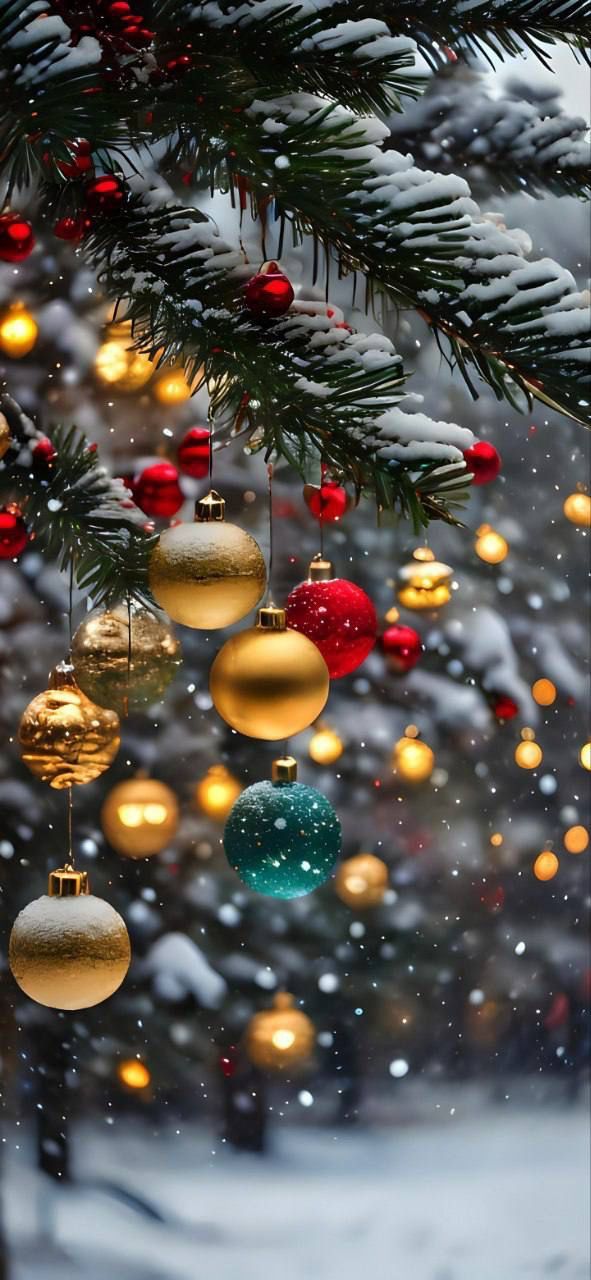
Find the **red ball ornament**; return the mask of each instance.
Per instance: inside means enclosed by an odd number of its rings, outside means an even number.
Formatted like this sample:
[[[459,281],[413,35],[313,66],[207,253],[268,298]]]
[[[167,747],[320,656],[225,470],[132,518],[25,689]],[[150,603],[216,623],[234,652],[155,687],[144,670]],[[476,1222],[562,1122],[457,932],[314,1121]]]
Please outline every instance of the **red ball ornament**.
[[[83,215],[75,217],[64,216],[57,221],[53,228],[53,232],[57,237],[66,241],[73,242],[80,241],[92,225],[89,219]]]
[[[197,479],[201,479],[208,475],[210,458],[210,431],[205,427],[194,427],[188,430],[178,447],[177,456],[179,467],[182,473]]]
[[[52,442],[48,437],[44,436],[37,441],[32,450],[33,465],[40,469],[51,466],[57,456],[57,452]]]
[[[15,263],[25,260],[33,250],[35,243],[35,239],[32,228],[31,223],[20,215],[12,213],[6,213],[0,216],[0,260]]]
[[[27,529],[20,513],[17,508],[9,507],[0,510],[0,559],[7,560],[18,557],[24,549],[28,541]]]
[[[467,467],[473,474],[474,478],[472,482],[475,486],[489,483],[497,477],[501,469],[502,459],[497,449],[489,441],[477,441],[463,453]]]
[[[407,673],[416,665],[422,655],[422,645],[421,638],[417,631],[412,627],[396,623],[388,627],[382,637],[381,643],[389,670],[397,674]]]
[[[72,154],[69,161],[58,161],[57,167],[62,176],[69,179],[76,179],[92,172],[94,167],[91,152],[90,143],[85,139],[79,139],[71,144]]]
[[[309,510],[320,522],[325,523],[337,522],[344,516],[349,504],[349,497],[344,488],[335,481],[331,480],[323,480],[320,486],[304,485],[304,498]]]
[[[326,662],[331,678],[336,679],[346,676],[358,668],[374,647],[377,630],[377,618],[373,603],[362,589],[348,580],[334,577],[332,563],[318,556],[309,565],[309,578],[293,589],[286,602],[287,626],[307,636],[316,645]]]
[[[122,180],[113,174],[106,174],[88,181],[85,187],[86,206],[89,213],[94,216],[98,215],[111,216],[119,212],[123,205],[125,198],[125,188]]]
[[[165,518],[173,516],[183,504],[184,497],[178,482],[178,470],[173,464],[165,461],[147,466],[133,482],[132,488],[135,504],[149,516]]]
[[[512,698],[507,695],[498,695],[494,698],[493,705],[493,711],[495,716],[499,721],[510,720],[519,714],[519,706]]]
[[[287,276],[279,270],[277,263],[271,262],[259,273],[251,278],[247,283],[244,290],[245,302],[250,311],[257,317],[266,316],[278,317],[286,313],[294,299],[294,290]]]

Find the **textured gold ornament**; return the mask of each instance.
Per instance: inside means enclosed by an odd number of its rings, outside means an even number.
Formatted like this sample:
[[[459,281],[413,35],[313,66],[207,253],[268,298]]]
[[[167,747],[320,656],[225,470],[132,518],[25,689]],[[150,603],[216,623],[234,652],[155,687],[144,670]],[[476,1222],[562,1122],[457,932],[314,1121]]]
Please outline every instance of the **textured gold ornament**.
[[[273,741],[290,737],[308,727],[320,714],[327,700],[329,689],[328,668],[318,649],[306,636],[286,627],[284,610],[270,606],[259,610],[256,625],[230,638],[216,656],[210,672],[210,691],[215,707],[222,718],[235,729],[247,736]]]
[[[159,700],[181,664],[180,644],[165,616],[135,604],[121,604],[112,608],[90,612],[77,629],[72,642],[72,660],[78,685],[93,701],[117,711],[121,715],[127,715],[128,711],[146,707]]]
[[[198,629],[210,630],[228,626],[238,621],[255,608],[265,589],[266,573],[264,558],[258,545],[252,536],[237,526],[224,521],[224,500],[214,490],[197,504],[194,524],[182,523],[163,532],[151,556],[149,572],[150,588],[156,600],[176,622]]]
[[[399,603],[408,609],[419,610],[440,608],[450,600],[450,584],[454,569],[446,564],[436,561],[433,552],[427,547],[418,547],[413,553],[413,559],[399,570],[397,595]]]
[[[0,460],[2,459],[10,447],[12,442],[9,425],[4,414],[0,412]]]
[[[114,787],[105,800],[101,815],[102,827],[107,840],[118,853],[133,859],[140,859],[159,853],[170,843],[176,832],[178,824],[178,804],[175,794],[166,784],[154,779],[137,777],[125,781]]]
[[[48,689],[36,696],[24,710],[20,723],[18,736],[24,762],[35,776],[57,789],[91,782],[108,768],[116,755],[120,742],[120,723],[116,713],[92,702],[77,685],[73,669],[69,664],[61,663],[51,672]]]
[[[275,1072],[300,1067],[308,1062],[313,1052],[315,1040],[315,1030],[312,1022],[302,1011],[294,1007],[294,997],[282,991],[275,996],[273,1009],[256,1013],[248,1025],[245,1038],[246,1050],[251,1062],[263,1070]]]
[[[340,863],[337,869],[335,884],[336,893],[345,904],[354,909],[363,909],[377,906],[382,902],[388,886],[388,869],[385,863],[377,856],[367,853],[361,853]]]
[[[127,974],[131,957],[130,941],[124,921],[108,902],[89,894],[87,877],[67,865],[50,874],[49,894],[29,903],[15,920],[9,943],[9,964],[14,977],[22,991],[32,999],[47,1007],[65,1010],[89,1008],[104,1001],[118,989]]]
[[[241,793],[242,787],[238,780],[233,776],[223,764],[218,764],[210,767],[205,775],[195,787],[195,799],[198,806],[205,814],[214,819],[223,820],[227,817],[235,801]]]
[[[431,748],[419,738],[416,726],[410,724],[405,731],[405,735],[395,744],[392,760],[393,772],[403,780],[412,783],[418,783],[426,781],[431,775],[435,762],[435,757]]]

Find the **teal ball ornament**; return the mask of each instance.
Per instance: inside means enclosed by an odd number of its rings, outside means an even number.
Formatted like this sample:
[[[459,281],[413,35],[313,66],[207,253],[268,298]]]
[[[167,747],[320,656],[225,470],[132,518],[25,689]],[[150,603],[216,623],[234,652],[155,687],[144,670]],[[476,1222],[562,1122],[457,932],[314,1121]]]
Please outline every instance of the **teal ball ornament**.
[[[314,891],[330,877],[340,852],[341,834],[339,820],[329,801],[316,789],[293,780],[281,780],[275,779],[258,782],[244,790],[234,804],[226,823],[224,834],[224,846],[229,863],[246,886],[259,893],[281,899],[297,898]]]

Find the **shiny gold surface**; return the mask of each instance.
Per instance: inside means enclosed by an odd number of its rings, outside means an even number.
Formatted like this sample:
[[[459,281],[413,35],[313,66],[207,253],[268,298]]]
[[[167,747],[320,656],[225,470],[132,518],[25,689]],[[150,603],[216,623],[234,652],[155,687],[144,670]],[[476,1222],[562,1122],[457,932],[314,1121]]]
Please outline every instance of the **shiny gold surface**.
[[[326,581],[334,578],[334,571],[332,562],[324,557],[319,552],[312,560],[309,565],[308,572],[308,579],[312,581]]]
[[[88,876],[88,872],[75,870],[69,863],[50,872],[48,879],[48,896],[55,897],[78,896],[90,892]]]
[[[18,737],[24,762],[35,776],[57,789],[88,783],[102,774],[112,762],[120,745],[119,720],[116,712],[94,704],[77,685],[72,668],[62,663],[51,675],[49,688],[35,697],[24,710],[19,726]]]
[[[321,712],[327,700],[329,689],[328,667],[315,645],[304,636],[290,629],[270,630],[255,626],[230,638],[216,656],[210,672],[210,692],[217,711],[228,724],[244,735],[271,741],[287,738],[309,726]]]
[[[450,586],[453,570],[449,565],[436,561],[430,547],[417,547],[413,553],[412,561],[400,568],[398,576],[399,580],[397,595],[399,603],[411,610],[434,609],[441,607],[448,602],[451,597]]]
[[[163,532],[151,556],[149,575],[150,588],[156,600],[175,621],[194,628],[209,630],[228,626],[238,621],[255,608],[265,589],[266,579],[265,563],[260,548],[250,534],[233,524],[215,520],[180,524]]]
[[[117,852],[133,859],[139,859],[159,853],[169,844],[176,832],[178,824],[178,803],[174,792],[162,782],[151,778],[133,778],[116,785],[106,798],[101,813],[101,820],[104,833],[108,841]]]
[[[315,1031],[311,1020],[300,1010],[294,1007],[294,998],[287,993],[279,993],[275,996],[273,1009],[256,1013],[248,1025],[245,1039],[246,1051],[251,1061],[262,1070],[276,1072],[296,1068],[308,1062],[314,1049]]]
[[[382,860],[373,854],[362,853],[339,863],[336,874],[335,887],[337,895],[348,906],[354,909],[362,909],[376,906],[380,904],[388,887],[388,868]]]
[[[109,609],[92,611],[81,623],[74,636],[72,644],[72,659],[79,687],[96,703],[113,709],[125,716],[129,711],[148,706],[159,700],[181,664],[180,644],[167,618],[133,603],[129,615],[127,605],[121,604]],[[131,653],[129,662],[129,645],[130,639],[129,616],[131,620]]]
[[[131,953],[129,938],[123,919],[106,901],[88,894],[77,896],[44,896],[30,903],[17,917],[10,936],[9,961],[12,973],[21,990],[32,999],[47,1007],[66,1010],[88,1008],[102,1002],[115,992],[125,978],[130,963]]]
[[[297,760],[292,756],[286,756],[275,759],[272,763],[272,782],[292,782],[297,780]]]

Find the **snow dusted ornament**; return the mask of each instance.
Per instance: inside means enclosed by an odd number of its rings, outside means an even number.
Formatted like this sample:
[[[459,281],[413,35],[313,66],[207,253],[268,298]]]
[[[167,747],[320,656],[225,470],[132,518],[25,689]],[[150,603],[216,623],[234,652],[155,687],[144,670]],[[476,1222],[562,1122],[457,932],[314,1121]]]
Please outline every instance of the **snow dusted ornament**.
[[[288,278],[279,268],[276,262],[271,261],[264,264],[259,273],[252,277],[247,283],[244,289],[244,296],[246,305],[253,315],[259,318],[264,316],[279,317],[286,313],[294,299],[294,290]]]
[[[129,969],[131,950],[127,928],[122,918],[109,903],[90,894],[87,873],[77,871],[68,864],[49,873],[48,893],[28,904],[16,919],[9,940],[9,964],[16,982],[26,995],[45,1007],[64,1010],[75,1010],[93,1007],[107,999],[119,988]]]
[[[360,587],[346,579],[335,577],[331,562],[318,553],[309,565],[308,578],[293,589],[286,602],[287,624],[308,637],[317,646],[327,665],[331,679],[341,678],[355,671],[364,661],[375,645],[377,630],[377,617],[373,603]]]
[[[275,996],[272,1010],[261,1011],[254,1015],[247,1027],[245,1039],[246,1052],[251,1062],[261,1070],[272,1072],[281,1072],[304,1066],[311,1058],[315,1042],[315,1031],[313,1023],[303,1012],[295,1007],[294,997],[286,992],[280,992]]]
[[[330,877],[340,852],[340,822],[329,801],[318,791],[297,781],[297,764],[293,757],[287,756],[273,761],[272,780],[258,782],[244,790],[233,806],[225,827],[223,841],[228,861],[242,881],[253,891],[280,899],[293,899],[312,892]]]
[[[434,554],[429,547],[424,546],[414,549],[412,561],[400,568],[398,576],[399,581],[397,597],[400,604],[409,609],[416,610],[437,609],[448,603],[451,597],[450,585],[454,569],[444,563],[436,561]]]

